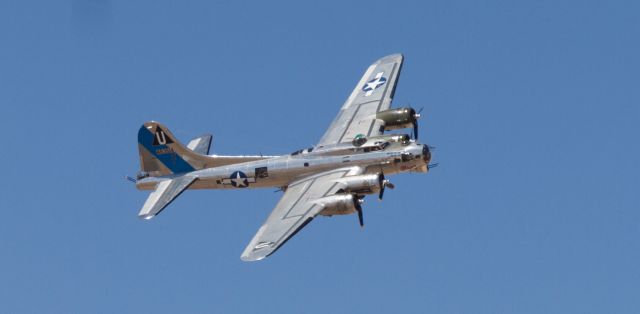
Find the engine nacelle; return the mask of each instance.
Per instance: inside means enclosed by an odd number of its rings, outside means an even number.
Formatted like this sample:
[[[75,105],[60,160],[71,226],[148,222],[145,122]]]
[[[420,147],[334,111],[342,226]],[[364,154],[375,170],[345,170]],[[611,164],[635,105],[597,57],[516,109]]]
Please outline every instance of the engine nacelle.
[[[380,188],[380,174],[368,174],[366,175],[361,175],[345,177],[341,178],[335,181],[340,185],[341,190],[348,193],[359,194],[370,194],[379,192]]]
[[[407,128],[412,127],[420,116],[413,108],[407,107],[405,108],[399,108],[391,109],[379,112],[376,114],[376,118],[383,121],[385,130],[389,130]]]
[[[340,215],[345,215],[355,213],[361,201],[358,197],[351,194],[338,194],[321,198],[316,200],[315,203],[325,208],[318,214],[325,216]]]

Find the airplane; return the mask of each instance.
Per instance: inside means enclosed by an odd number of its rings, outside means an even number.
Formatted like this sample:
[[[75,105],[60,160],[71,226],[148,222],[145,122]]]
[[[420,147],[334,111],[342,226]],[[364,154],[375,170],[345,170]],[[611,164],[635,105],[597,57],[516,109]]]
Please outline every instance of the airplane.
[[[382,58],[370,65],[319,142],[314,146],[281,156],[229,156],[209,154],[213,135],[207,134],[193,139],[184,147],[166,126],[154,121],[144,123],[138,131],[138,141],[141,169],[135,178],[128,177],[138,189],[152,191],[139,213],[139,218],[152,219],[187,189],[231,189],[276,187],[285,193],[240,256],[242,261],[257,261],[271,255],[316,217],[325,216],[357,214],[360,226],[364,226],[362,205],[365,195],[376,194],[381,201],[386,188],[394,189],[394,185],[387,179],[388,175],[406,172],[428,172],[431,167],[431,147],[417,142],[420,113],[410,107],[390,108],[404,58],[402,54],[394,54]],[[386,130],[413,128],[413,138],[408,134],[383,134]]]

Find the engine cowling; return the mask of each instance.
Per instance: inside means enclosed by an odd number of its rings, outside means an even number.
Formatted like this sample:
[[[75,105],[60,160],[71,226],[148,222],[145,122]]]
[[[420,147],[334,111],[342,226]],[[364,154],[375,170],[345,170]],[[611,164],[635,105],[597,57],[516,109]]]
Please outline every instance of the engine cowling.
[[[383,121],[385,130],[389,130],[407,128],[414,126],[420,116],[413,108],[409,107],[405,107],[403,108],[398,108],[381,111],[376,114],[376,118]]]
[[[367,174],[365,175],[361,175],[345,177],[340,179],[336,180],[340,187],[344,192],[356,194],[370,194],[377,193],[380,189],[380,174]]]
[[[358,197],[352,194],[338,194],[321,198],[315,201],[315,203],[325,208],[318,214],[325,216],[340,215],[347,215],[356,212],[358,207],[361,201]]]

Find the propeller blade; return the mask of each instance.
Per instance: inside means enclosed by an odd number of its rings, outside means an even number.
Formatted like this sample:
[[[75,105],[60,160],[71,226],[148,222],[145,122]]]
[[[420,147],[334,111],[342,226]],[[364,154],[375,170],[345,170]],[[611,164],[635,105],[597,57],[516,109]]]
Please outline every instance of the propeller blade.
[[[379,200],[382,200],[383,198],[385,187],[385,177],[383,172],[380,172],[380,174],[378,178],[379,184]]]
[[[356,210],[358,214],[358,218],[361,229],[364,225],[363,218],[363,212],[361,204],[363,201],[361,198],[356,195],[354,195],[353,198],[354,205]]]
[[[385,178],[384,173],[381,171],[378,177],[379,185],[379,200],[382,200],[383,198],[384,192],[387,187],[391,189],[395,189],[395,185]]]
[[[423,107],[422,107],[416,112],[412,107],[413,121],[413,136],[415,140],[418,140],[418,119],[420,119],[422,110],[425,108]]]

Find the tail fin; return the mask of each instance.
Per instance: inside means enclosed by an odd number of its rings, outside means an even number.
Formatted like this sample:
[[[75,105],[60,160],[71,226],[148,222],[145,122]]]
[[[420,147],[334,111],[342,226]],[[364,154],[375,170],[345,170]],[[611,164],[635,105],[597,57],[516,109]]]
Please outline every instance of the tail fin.
[[[138,144],[141,166],[141,170],[152,176],[160,176],[175,173],[189,172],[197,169],[196,165],[189,162],[185,155],[186,148],[179,142],[167,128],[156,122],[151,121],[143,124],[139,130],[138,135]]]
[[[194,145],[197,152],[184,146],[176,138],[165,126],[155,121],[151,121],[143,124],[139,130],[138,135],[138,144],[141,167],[141,171],[146,173],[150,176],[162,176],[177,173],[184,173],[211,167],[263,159],[267,157],[257,156],[209,156],[198,153],[208,151],[211,137],[202,140],[208,141],[206,147],[198,147],[201,145]]]

